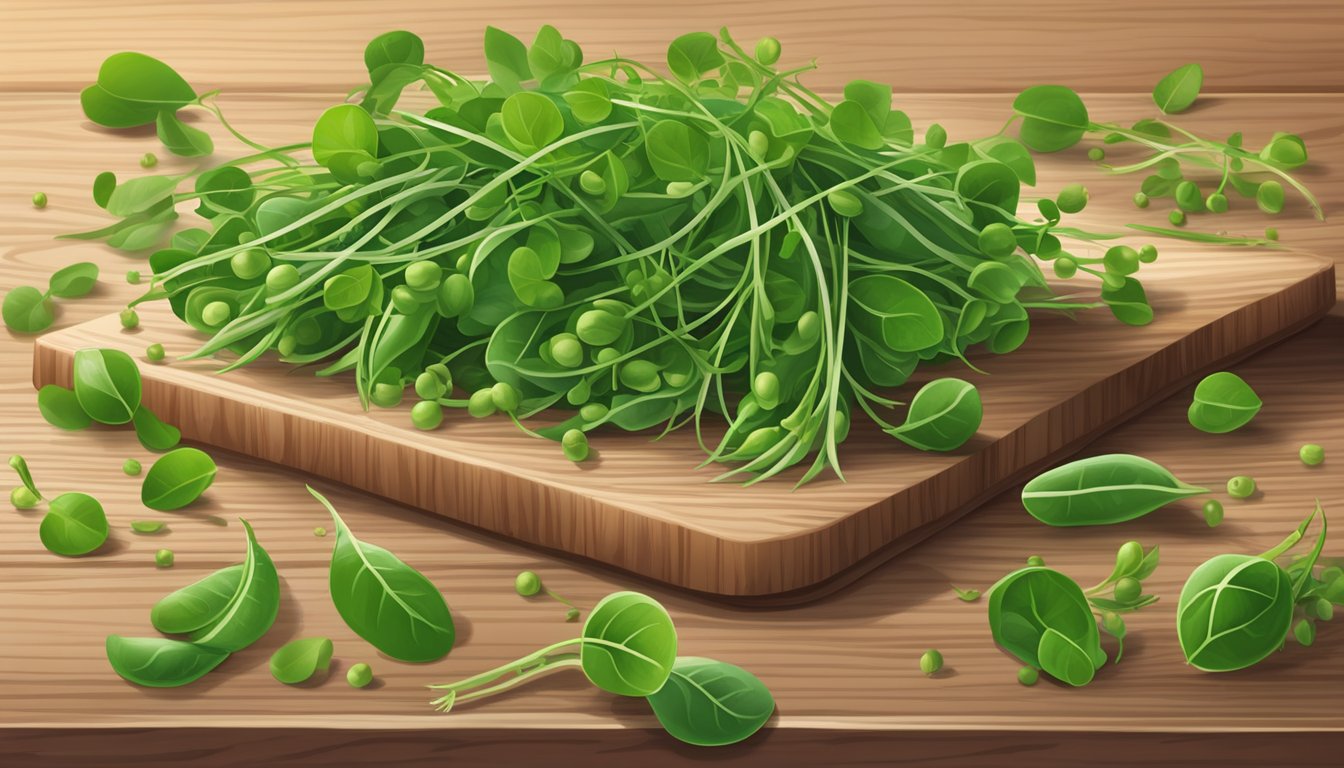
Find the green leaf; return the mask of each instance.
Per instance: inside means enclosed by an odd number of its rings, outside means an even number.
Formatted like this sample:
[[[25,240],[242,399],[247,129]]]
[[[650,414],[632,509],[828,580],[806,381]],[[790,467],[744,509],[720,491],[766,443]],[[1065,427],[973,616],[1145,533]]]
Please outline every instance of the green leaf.
[[[171,200],[174,191],[182,178],[177,176],[146,176],[128,180],[116,186],[109,198],[106,208],[109,214],[120,217],[126,217],[146,212]]]
[[[930,382],[922,387],[912,400],[904,424],[886,432],[918,450],[945,452],[955,450],[965,444],[977,432],[983,417],[983,408],[978,390],[971,383],[955,378],[942,378]]]
[[[156,131],[159,139],[166,149],[179,156],[192,157],[206,156],[212,153],[214,149],[213,141],[205,131],[185,123],[173,112],[161,111],[156,119]]]
[[[272,675],[277,681],[291,685],[307,681],[318,672],[327,670],[334,650],[332,640],[324,637],[310,637],[291,641],[275,651],[270,658],[269,667]]]
[[[986,261],[978,265],[970,274],[967,280],[967,287],[972,291],[998,304],[1009,304],[1015,302],[1018,293],[1022,287],[1022,279],[1020,275],[1004,263]]]
[[[1080,687],[1090,683],[1096,671],[1091,657],[1078,642],[1066,636],[1054,628],[1047,628],[1041,637],[1037,653],[1038,659],[1043,671],[1061,681],[1076,687]]]
[[[35,499],[41,500],[43,496],[35,485],[30,469],[25,459],[20,455],[12,455],[8,462],[11,468],[18,474],[23,487],[27,489]]]
[[[323,303],[326,308],[335,311],[357,307],[366,302],[372,291],[375,274],[374,268],[368,264],[361,264],[334,275],[326,280],[323,291]]]
[[[99,126],[113,128],[124,128],[137,127],[154,123],[160,110],[159,106],[124,100],[114,96],[97,84],[92,84],[80,92],[81,107],[86,117]]]
[[[242,650],[261,638],[272,626],[278,613],[280,594],[278,574],[268,554],[258,543],[252,528],[244,519],[243,524],[247,537],[247,552],[241,569],[239,581],[225,608],[206,624],[191,632],[190,639],[198,645],[230,651]]]
[[[570,90],[565,93],[563,96],[576,120],[586,124],[594,124],[603,121],[610,115],[612,108],[609,91],[605,81],[598,78],[587,78],[580,81]]]
[[[166,634],[187,634],[215,623],[229,605],[243,580],[244,565],[240,563],[220,569],[160,599],[151,609],[150,620],[155,629]]]
[[[61,298],[76,298],[84,296],[91,292],[97,282],[99,271],[97,264],[90,262],[80,262],[65,267],[52,274],[49,280],[49,294]]]
[[[524,246],[515,249],[510,256],[508,263],[508,278],[511,286],[521,302],[529,307],[540,309],[553,309],[560,306],[565,299],[560,287],[548,279],[554,274],[554,268],[548,273],[535,250]]]
[[[868,113],[860,103],[847,99],[836,105],[832,111],[828,124],[837,139],[864,149],[877,150],[885,146],[885,138]]]
[[[146,507],[161,511],[170,511],[182,508],[197,500],[212,483],[218,469],[209,455],[195,448],[183,447],[169,452],[158,459],[146,474],[141,488],[141,500]]]
[[[1197,62],[1179,67],[1161,79],[1154,88],[1152,94],[1154,102],[1164,114],[1174,114],[1186,110],[1197,98],[1201,88],[1204,74],[1201,66]]]
[[[136,520],[130,522],[130,527],[133,532],[139,534],[150,535],[158,533],[165,530],[167,526],[164,522],[157,520]]]
[[[203,173],[197,179],[194,190],[199,195],[197,213],[203,216],[210,217],[223,213],[239,213],[247,211],[254,199],[255,193],[250,175],[244,170],[235,166],[223,166]]]
[[[515,37],[492,26],[486,26],[484,40],[484,49],[488,70],[492,80],[507,92],[517,91],[520,82],[532,79],[532,73],[529,66],[526,46]]]
[[[1262,408],[1262,401],[1245,381],[1235,374],[1224,371],[1206,376],[1196,387],[1191,405],[1188,410],[1188,418],[1192,426],[1202,431],[1212,433],[1224,433],[1233,431],[1250,422]]]
[[[141,402],[141,381],[136,363],[124,351],[108,349],[84,349],[76,351],[73,368],[74,393],[81,407],[94,420],[104,424],[116,425],[130,422]]]
[[[426,577],[385,549],[358,540],[326,499],[310,487],[309,491],[330,513],[335,524],[336,538],[330,569],[330,592],[334,604],[347,626],[383,653],[397,660],[411,662],[434,661],[446,655],[454,647],[455,631],[452,616],[442,595]]]
[[[127,638],[116,635],[109,635],[106,642],[106,653],[113,670],[124,679],[137,685],[161,688],[181,686],[193,682],[215,668],[229,656],[227,652],[167,638]]]
[[[1090,124],[1087,109],[1077,94],[1067,87],[1054,85],[1042,85],[1029,88],[1018,95],[1013,104],[1014,111],[1022,118],[1019,135],[1023,143],[1036,152],[1055,152],[1073,146],[1080,140]]]
[[[672,120],[658,120],[647,132],[645,139],[645,151],[654,173],[660,180],[670,182],[703,180],[708,170],[710,157],[709,141],[702,130],[688,123]]]
[[[1282,169],[1289,170],[1302,166],[1307,162],[1308,156],[1304,141],[1298,135],[1276,132],[1270,142],[1261,149],[1258,155],[1261,160]]]
[[[988,613],[991,631],[996,643],[1028,666],[1041,669],[1070,685],[1079,686],[1087,684],[1106,659],[1100,645],[1100,634],[1087,599],[1078,585],[1062,573],[1043,567],[1034,566],[1018,570],[1004,577],[990,589]]]
[[[689,84],[697,82],[701,76],[718,69],[724,62],[724,58],[718,47],[718,41],[714,36],[706,32],[693,32],[678,37],[670,43],[667,54],[668,67],[678,79]]]
[[[774,712],[775,704],[770,691],[757,677],[735,665],[701,657],[677,657],[665,686],[646,698],[658,720],[669,734],[681,741],[698,746],[721,746],[740,742],[757,732]]]
[[[363,107],[351,104],[343,104],[329,108],[320,116],[313,129],[312,150],[315,161],[332,171],[340,179],[347,182],[356,182],[366,177],[365,169],[368,164],[375,164],[378,148],[378,132],[372,117]]]
[[[563,116],[553,101],[545,95],[528,90],[513,94],[505,100],[500,113],[503,130],[513,144],[523,153],[532,154],[547,146],[564,134]]]
[[[1116,318],[1127,325],[1140,326],[1148,324],[1153,320],[1154,314],[1141,283],[1135,278],[1127,277],[1119,288],[1112,288],[1108,285],[1103,286],[1101,297]]]
[[[45,385],[38,391],[38,404],[39,410],[48,423],[60,429],[75,431],[89,427],[93,421],[80,404],[73,390],[55,385]]]
[[[1036,519],[1053,526],[1107,525],[1138,518],[1172,502],[1206,493],[1207,489],[1185,484],[1163,467],[1149,460],[1129,454],[1110,454],[1087,458],[1056,467],[1034,478],[1024,486],[1021,496],[1024,507]]]
[[[955,188],[960,195],[968,201],[972,201],[997,208],[1011,216],[1016,214],[1020,191],[1020,181],[1016,173],[1005,164],[992,160],[969,162],[960,168],[957,174]],[[1001,220],[1002,216],[989,216],[981,208],[973,207],[977,222],[988,223]]]
[[[1225,554],[1211,558],[1193,571],[1181,591],[1177,611],[1178,639],[1188,663],[1203,671],[1220,672],[1242,669],[1256,664],[1280,648],[1291,626],[1293,615],[1292,585],[1288,574],[1275,563],[1257,556]]]
[[[421,66],[424,62],[425,49],[422,39],[409,31],[397,30],[387,32],[377,36],[366,46],[364,53],[364,61],[366,69],[372,76],[385,66],[403,64]]]
[[[105,209],[115,188],[117,183],[115,174],[109,171],[105,171],[100,173],[96,176],[92,186],[92,197],[96,205]]]
[[[1018,141],[1008,137],[997,137],[981,142],[977,142],[976,146],[982,155],[1008,166],[1014,173],[1022,184],[1035,186],[1036,180],[1036,173],[1034,161],[1026,147]]]
[[[181,436],[180,430],[173,426],[163,422],[151,411],[142,404],[134,413],[132,421],[137,437],[142,445],[148,450],[156,452],[162,452],[170,450],[180,442]]]
[[[580,653],[581,668],[592,683],[607,692],[625,696],[649,696],[659,691],[669,679],[676,658],[677,638],[675,627],[663,606],[648,596],[633,592],[617,592],[604,597],[591,611],[583,628]]]
[[[927,295],[910,283],[890,275],[869,275],[853,281],[850,286],[851,315],[850,322],[856,329],[870,338],[884,342],[888,349],[898,352],[917,352],[936,345],[944,338],[944,326],[942,316]]]
[[[47,329],[55,321],[51,301],[44,293],[30,286],[19,286],[6,293],[0,312],[7,328],[18,333],[36,333]]]
[[[188,83],[172,68],[158,59],[137,52],[124,52],[111,55],[104,60],[98,74],[97,85],[113,97],[126,101],[174,111],[196,100],[197,95]]]
[[[109,525],[102,506],[96,499],[84,493],[65,493],[51,500],[46,514],[40,524],[39,535],[44,547],[52,553],[65,556],[80,556],[88,554],[102,546],[109,536]]]
[[[530,71],[537,80],[543,82],[553,75],[562,74],[571,70],[570,54],[561,34],[554,26],[547,24],[540,27],[532,45],[528,50],[527,57]]]

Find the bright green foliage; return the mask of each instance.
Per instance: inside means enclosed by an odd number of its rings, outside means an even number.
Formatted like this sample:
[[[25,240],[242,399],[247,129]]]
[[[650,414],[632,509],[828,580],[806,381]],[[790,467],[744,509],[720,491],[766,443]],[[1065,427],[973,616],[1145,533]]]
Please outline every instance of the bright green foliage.
[[[305,682],[319,672],[324,672],[328,669],[334,648],[332,641],[324,637],[311,637],[291,641],[274,652],[269,661],[270,672],[277,681],[291,685]]]
[[[1231,432],[1250,422],[1262,407],[1262,402],[1251,387],[1236,374],[1224,371],[1206,376],[1196,387],[1191,405],[1188,410],[1188,418],[1192,426],[1204,432],[1217,433]]]
[[[1204,74],[1201,66],[1195,62],[1178,68],[1161,79],[1153,90],[1153,100],[1163,113],[1174,114],[1186,110],[1196,99],[1202,86]]]
[[[389,405],[413,382],[423,403],[411,411],[414,426],[434,426],[438,408],[523,421],[545,412],[550,424],[534,431],[577,459],[604,431],[728,427],[707,450],[711,460],[730,464],[729,477],[755,482],[792,469],[798,482],[839,467],[839,449],[858,411],[884,425],[891,394],[921,367],[1016,349],[1028,336],[1031,310],[1071,311],[1106,306],[1124,322],[1142,324],[1153,316],[1135,276],[1120,281],[1061,249],[1060,237],[1089,242],[1103,236],[1060,225],[1062,217],[1086,204],[1086,193],[1069,186],[1041,222],[1016,216],[1022,186],[1037,180],[1029,147],[1062,150],[1090,129],[1087,110],[1075,93],[1057,86],[1034,89],[1016,100],[1024,142],[1002,135],[962,142],[929,125],[919,147],[908,115],[894,108],[889,84],[851,80],[834,104],[799,82],[804,68],[775,67],[780,45],[768,37],[748,53],[727,32],[683,34],[669,44],[665,69],[614,59],[586,64],[577,44],[544,25],[530,44],[492,26],[483,39],[489,81],[471,80],[425,63],[424,42],[405,30],[379,35],[364,52],[368,84],[317,118],[309,146],[260,147],[254,155],[185,175],[100,181],[94,194],[121,223],[81,236],[144,249],[170,228],[174,203],[194,199],[202,222],[152,254],[148,294],[167,298],[177,316],[210,339],[187,358],[232,352],[230,367],[247,365],[268,352],[328,375],[350,371],[364,404]],[[145,124],[199,99],[169,68],[136,59],[151,76],[153,109],[120,93],[109,110],[125,125]],[[1101,299],[1055,294],[1036,259],[1060,259],[1056,274],[1116,284]],[[949,436],[919,437],[912,425],[896,429],[920,447],[948,451],[974,432],[968,409]],[[398,109],[404,90],[423,83],[436,105]],[[779,382],[768,398],[747,396],[763,373]],[[596,421],[578,413],[587,404],[607,409]],[[96,111],[104,92],[102,78],[90,97]],[[24,305],[41,316],[40,296]],[[445,375],[422,378],[435,365]]]
[[[1031,515],[1042,522],[1056,526],[1080,526],[1113,524],[1140,517],[1172,502],[1204,493],[1208,490],[1184,483],[1163,467],[1142,457],[1126,454],[1110,454],[1087,458],[1056,467],[1034,478],[1024,486],[1021,495],[1023,505]]]
[[[141,492],[141,501],[148,508],[163,511],[170,511],[180,509],[196,501],[213,482],[218,469],[211,457],[201,450],[190,447],[183,447],[171,451],[157,460],[146,473]]]

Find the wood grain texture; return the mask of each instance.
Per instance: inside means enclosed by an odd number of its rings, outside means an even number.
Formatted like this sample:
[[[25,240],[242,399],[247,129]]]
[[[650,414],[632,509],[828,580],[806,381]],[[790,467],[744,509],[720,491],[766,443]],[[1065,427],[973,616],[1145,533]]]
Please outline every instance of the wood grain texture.
[[[498,0],[494,2],[407,0],[353,1],[282,0],[215,3],[162,0],[92,3],[87,0],[8,0],[0,6],[0,29],[7,31],[0,91],[75,90],[90,83],[103,57],[117,50],[138,50],[163,58],[201,88],[343,92],[363,79],[361,54],[367,41],[380,32],[404,27],[424,37],[430,61],[463,72],[484,72],[481,42],[485,25],[497,25],[529,41],[542,23],[551,23],[582,45],[591,60],[612,51],[654,63],[663,63],[668,42],[681,33],[729,27],[745,46],[768,33],[783,41],[784,62],[798,65],[816,57],[822,68],[807,80],[831,91],[858,77],[892,83],[898,92],[1015,92],[1035,83],[1059,82],[1085,90],[1147,92],[1164,73],[1193,60],[1204,63],[1210,92],[1344,91],[1344,69],[1339,66],[1338,42],[1344,35],[1344,6],[1334,0],[1197,0],[1176,5],[1160,0],[1130,0],[1122,4],[1079,3],[1068,0],[961,0],[952,6],[915,0],[841,0],[821,6],[807,0],[683,0],[679,2],[588,0]]]
[[[505,765],[588,750],[600,761],[635,755],[652,766],[718,758],[768,765],[888,763],[966,765],[1116,765],[1275,764],[1278,755],[1338,749],[1344,722],[1336,703],[1344,677],[1344,633],[1327,623],[1312,649],[1289,648],[1250,671],[1210,676],[1184,665],[1173,627],[1177,592],[1194,565],[1221,551],[1259,552],[1278,541],[1318,498],[1328,511],[1344,508],[1344,387],[1344,319],[1332,318],[1235,368],[1264,397],[1265,408],[1250,426],[1229,435],[1200,434],[1185,423],[1188,387],[1085,451],[1143,453],[1190,482],[1217,488],[1233,473],[1253,473],[1262,492],[1246,502],[1226,499],[1227,522],[1209,530],[1191,500],[1118,527],[1054,529],[1033,522],[1010,492],[824,602],[785,609],[747,612],[649,584],[642,587],[667,605],[677,623],[682,651],[744,664],[772,687],[779,715],[761,738],[724,753],[689,755],[655,733],[643,702],[605,696],[574,675],[552,677],[520,692],[445,716],[431,713],[422,685],[468,675],[575,633],[556,603],[518,598],[511,590],[515,572],[536,569],[549,586],[585,606],[632,582],[611,572],[551,557],[344,489],[324,487],[355,531],[404,557],[443,589],[456,615],[460,645],[435,664],[406,666],[380,657],[344,627],[325,593],[330,541],[311,534],[324,515],[301,488],[306,478],[241,456],[219,454],[221,473],[204,506],[176,514],[149,514],[136,503],[137,481],[120,475],[121,457],[143,454],[127,430],[0,438],[0,450],[25,450],[40,485],[92,490],[106,505],[116,532],[108,547],[93,557],[69,562],[40,550],[35,513],[0,514],[0,659],[13,705],[0,711],[1,762],[10,755],[85,755],[143,741],[140,753],[164,763],[207,757],[213,744],[260,763],[344,754],[350,764],[405,755],[408,761],[452,758],[456,748],[487,750]],[[1148,584],[1161,602],[1131,617],[1124,659],[1081,690],[1043,682],[1030,690],[1017,685],[1014,661],[994,646],[985,623],[985,604],[957,601],[949,584],[983,589],[1033,553],[1084,583],[1105,577],[1117,546],[1127,538],[1162,547],[1162,563]],[[107,632],[148,633],[148,608],[160,595],[241,557],[243,533],[235,523],[221,529],[215,517],[251,519],[284,578],[281,616],[268,636],[189,688],[151,691],[123,683],[107,669],[101,646]],[[312,688],[285,688],[269,678],[265,660],[283,642],[311,634],[334,637],[337,659],[331,678]],[[339,678],[356,661],[372,662],[380,684],[373,690],[352,690]],[[126,532],[127,521],[147,516],[169,520],[167,537],[137,537]],[[945,653],[947,670],[931,680],[918,672],[917,657],[930,646]],[[1326,464],[1306,469],[1296,458],[1297,447],[1308,440],[1325,445]],[[151,553],[165,545],[178,553],[177,567],[157,571]],[[1083,761],[1088,745],[1110,745]]]
[[[325,592],[329,540],[312,539],[311,527],[325,522],[300,485],[311,477],[221,453],[222,474],[205,507],[171,517],[167,538],[133,537],[125,524],[142,517],[137,484],[119,473],[124,456],[146,457],[127,431],[57,434],[37,415],[31,385],[31,338],[0,334],[0,453],[25,452],[46,489],[90,491],[105,503],[117,529],[112,544],[93,558],[69,562],[41,551],[35,514],[0,513],[0,653],[7,706],[0,707],[0,765],[469,764],[682,764],[720,760],[751,765],[1263,766],[1292,760],[1337,761],[1344,724],[1336,702],[1344,676],[1344,635],[1329,625],[1310,652],[1293,648],[1251,672],[1209,677],[1183,666],[1173,629],[1175,593],[1193,565],[1220,551],[1260,551],[1283,536],[1318,494],[1329,510],[1344,507],[1344,475],[1332,462],[1344,453],[1344,321],[1332,320],[1238,368],[1266,398],[1266,410],[1248,431],[1218,438],[1183,427],[1188,390],[1087,449],[1140,451],[1193,481],[1216,485],[1235,470],[1255,473],[1264,496],[1228,507],[1228,523],[1207,531],[1192,504],[1116,529],[1057,531],[1033,527],[1010,494],[878,569],[841,595],[807,607],[747,612],[644,584],[674,612],[686,652],[721,657],[759,673],[779,698],[779,715],[766,732],[737,749],[689,751],[656,733],[641,703],[598,695],[576,678],[557,678],[480,708],[442,717],[427,712],[422,684],[471,674],[573,632],[553,605],[520,600],[510,590],[516,571],[536,568],[553,588],[587,605],[632,581],[605,569],[527,549],[360,494],[328,489],[352,526],[424,570],[448,594],[462,634],[450,658],[424,667],[382,660],[340,622]],[[548,4],[405,4],[179,3],[8,2],[0,4],[0,179],[0,290],[41,281],[55,268],[87,257],[113,277],[144,262],[102,249],[49,240],[52,235],[103,223],[87,196],[92,175],[106,167],[133,176],[140,153],[160,150],[151,134],[115,139],[85,123],[73,98],[107,52],[130,47],[164,55],[202,87],[230,86],[223,103],[233,121],[266,142],[292,139],[292,125],[267,122],[275,111],[305,110],[310,121],[359,78],[358,53],[367,38],[389,26],[411,26],[427,38],[434,59],[479,72],[479,26],[494,22],[523,33],[548,20],[596,51],[602,44],[657,58],[673,32],[729,22],[742,39],[778,33],[788,57],[822,56],[815,85],[832,89],[854,76],[888,80],[902,93],[922,88],[1000,93],[901,100],[919,127],[939,119],[957,136],[997,131],[1016,89],[1045,79],[1134,95],[1085,96],[1095,118],[1124,121],[1152,113],[1146,93],[1155,75],[1189,59],[1204,61],[1217,95],[1181,117],[1181,123],[1217,136],[1241,128],[1252,143],[1284,129],[1306,136],[1314,162],[1303,174],[1332,213],[1344,204],[1344,97],[1282,92],[1302,88],[1339,91],[1343,75],[1336,50],[1344,7],[1334,2],[1131,3],[1107,8],[1048,0],[1027,4],[812,3]],[[992,646],[981,606],[961,604],[947,590],[947,582],[984,587],[1034,552],[1083,581],[1101,579],[1117,544],[1130,537],[1162,545],[1164,562],[1152,583],[1164,600],[1133,619],[1126,661],[1083,690],[1016,685],[1013,661]],[[218,523],[240,514],[255,522],[286,578],[281,619],[269,636],[190,689],[146,692],[115,679],[101,654],[107,632],[148,633],[147,609],[160,595],[241,557],[242,532]],[[337,640],[337,675],[314,690],[283,688],[265,672],[268,654],[286,640],[315,633]],[[1079,179],[1093,187],[1091,216],[1160,224],[1166,211],[1126,207],[1138,179],[1095,185],[1079,147],[1043,169],[1042,192]],[[1290,245],[1344,261],[1338,216],[1321,225],[1296,206],[1274,222]],[[117,310],[136,290],[108,278],[92,297],[61,309],[60,328]],[[338,679],[345,664],[372,661],[382,686],[355,692]],[[944,650],[951,670],[937,681],[919,676],[916,659],[929,646]],[[1254,233],[1267,224],[1255,211],[1235,210],[1207,226]],[[1299,442],[1322,441],[1333,458],[1308,471],[1293,458]],[[165,544],[179,553],[176,569],[154,570],[152,552]],[[40,188],[52,195],[51,208],[34,212],[27,197]]]
[[[749,488],[709,481],[720,469],[693,471],[703,454],[691,429],[653,441],[657,433],[594,432],[595,457],[579,465],[566,460],[554,443],[528,437],[503,418],[480,420],[453,410],[441,429],[428,434],[410,425],[410,404],[362,413],[353,394],[353,374],[319,379],[274,361],[219,375],[224,360],[142,366],[145,404],[189,439],[330,479],[497,534],[596,561],[673,586],[732,597],[798,599],[862,563],[868,566],[944,526],[969,509],[1183,384],[1190,376],[1288,335],[1322,316],[1334,303],[1333,263],[1312,257],[1281,253],[1271,264],[1253,252],[1220,253],[1219,282],[1202,280],[1211,252],[1176,251],[1145,270],[1145,287],[1159,319],[1142,329],[1122,325],[1107,313],[1037,317],[1029,341],[1011,355],[971,357],[989,376],[975,376],[987,416],[975,440],[952,454],[925,453],[903,447],[865,421],[857,424],[839,452],[846,479],[827,477],[793,488],[805,466]],[[71,366],[78,349],[117,348],[141,359],[148,338],[181,355],[205,341],[160,302],[139,306],[140,328],[127,333],[114,314],[39,337],[34,350],[34,385],[71,386]],[[943,375],[971,375],[958,364],[923,371],[894,395],[907,403],[920,382]]]

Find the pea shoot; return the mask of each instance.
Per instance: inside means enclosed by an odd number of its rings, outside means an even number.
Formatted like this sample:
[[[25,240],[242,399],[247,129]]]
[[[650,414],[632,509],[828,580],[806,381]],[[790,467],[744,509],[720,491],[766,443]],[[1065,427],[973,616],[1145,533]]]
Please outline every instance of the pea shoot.
[[[1005,135],[952,139],[939,123],[917,127],[892,104],[891,86],[856,78],[830,101],[800,81],[816,65],[779,66],[780,42],[764,37],[748,52],[728,33],[691,33],[671,40],[665,66],[618,59],[585,64],[576,44],[544,25],[531,45],[491,27],[484,42],[489,81],[468,79],[426,62],[424,42],[407,31],[378,36],[365,51],[369,82],[322,113],[299,143],[271,148],[236,134],[255,154],[188,174],[96,179],[94,199],[122,223],[79,236],[134,250],[149,249],[170,235],[177,201],[193,199],[201,225],[178,233],[153,261],[146,293],[168,298],[180,319],[209,338],[187,360],[233,349],[244,366],[273,350],[289,365],[326,361],[322,375],[350,372],[363,405],[392,408],[413,388],[412,427],[434,430],[453,408],[477,418],[506,418],[529,435],[558,442],[565,458],[584,462],[605,430],[683,429],[720,436],[704,445],[707,461],[726,466],[719,479],[755,483],[799,467],[795,483],[842,472],[838,450],[859,418],[903,441],[892,450],[950,451],[965,440],[928,440],[923,408],[951,409],[937,396],[903,407],[887,395],[925,366],[966,360],[968,349],[1007,355],[1025,342],[1034,312],[1106,309],[1120,322],[1139,326],[1153,320],[1132,247],[1094,258],[1089,248],[1112,234],[1086,231],[1065,220],[1088,205],[1087,189],[1074,183],[1036,204],[1040,215],[1017,216],[1023,186],[1035,184],[1036,167],[1024,143]],[[218,110],[164,63],[141,54],[117,54],[104,63],[83,107],[98,124],[140,124],[135,104],[120,98],[129,82],[156,107],[160,138],[174,154],[208,155],[209,136],[176,118],[182,108]],[[441,98],[428,112],[397,107],[403,89],[423,83]],[[1042,261],[1061,279],[1086,281],[1093,290],[1058,290],[1046,279]],[[978,427],[977,413],[951,413],[959,433]]]
[[[571,622],[576,621],[582,613],[575,604],[544,586],[539,575],[532,571],[522,571],[515,578],[515,591],[521,596],[527,598],[533,597],[543,593],[552,599],[567,606],[566,621]]]

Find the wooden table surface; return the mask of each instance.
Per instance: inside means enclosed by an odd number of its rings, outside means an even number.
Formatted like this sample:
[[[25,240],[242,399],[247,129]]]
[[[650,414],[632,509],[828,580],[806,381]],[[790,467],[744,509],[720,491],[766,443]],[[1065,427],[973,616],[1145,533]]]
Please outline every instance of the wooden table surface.
[[[98,556],[67,562],[40,549],[36,513],[0,512],[0,656],[6,704],[0,711],[0,765],[139,764],[159,765],[530,764],[687,764],[708,760],[767,765],[907,764],[912,765],[1263,765],[1323,756],[1344,747],[1338,691],[1344,682],[1344,632],[1327,624],[1311,649],[1292,647],[1249,672],[1209,676],[1183,665],[1173,626],[1176,593],[1194,564],[1223,551],[1257,552],[1278,541],[1319,498],[1327,511],[1344,508],[1344,318],[1333,317],[1236,367],[1267,402],[1253,426],[1225,437],[1197,433],[1184,420],[1189,388],[1085,450],[1141,452],[1191,482],[1218,487],[1233,473],[1255,474],[1263,494],[1227,505],[1227,522],[1208,530],[1193,504],[1178,505],[1122,527],[1056,530],[1034,523],[1009,493],[829,599],[780,611],[734,609],[531,550],[327,484],[324,488],[355,530],[417,566],[445,592],[459,624],[459,645],[448,658],[430,665],[404,665],[380,657],[342,625],[325,592],[330,540],[311,536],[323,516],[301,487],[309,478],[241,456],[219,454],[220,476],[205,505],[172,517],[167,537],[134,537],[124,527],[141,516],[137,482],[119,472],[123,457],[145,457],[130,432],[58,433],[40,420],[30,382],[31,338],[0,335],[0,454],[23,453],[45,489],[89,491],[103,501],[118,533]],[[1305,136],[1314,161],[1302,174],[1330,212],[1344,207],[1344,76],[1333,53],[1344,19],[1338,4],[1279,3],[1269,19],[1255,2],[1180,7],[1145,0],[1097,13],[1052,0],[1015,10],[979,1],[951,20],[929,4],[843,3],[819,15],[804,3],[681,4],[626,10],[611,3],[579,3],[563,14],[542,3],[432,4],[258,3],[211,7],[175,3],[103,4],[10,1],[0,11],[7,38],[0,73],[0,290],[42,280],[55,268],[80,258],[99,262],[108,277],[90,299],[64,303],[58,328],[114,311],[136,292],[116,277],[143,261],[97,247],[53,241],[50,236],[101,222],[86,193],[93,174],[106,168],[130,176],[154,137],[112,138],[82,120],[74,95],[106,53],[128,48],[161,54],[202,87],[232,86],[223,103],[231,118],[264,141],[284,140],[265,121],[276,109],[322,108],[355,82],[362,40],[385,27],[415,28],[429,40],[431,59],[467,70],[480,67],[473,41],[486,21],[526,32],[548,20],[582,41],[647,55],[684,29],[732,23],[746,40],[765,30],[779,34],[788,53],[822,56],[825,87],[859,75],[896,81],[898,91],[956,91],[899,98],[919,126],[938,118],[955,137],[996,131],[1017,88],[1047,78],[1083,87],[1095,118],[1132,119],[1152,111],[1144,92],[1156,75],[1185,60],[1203,60],[1217,94],[1181,121],[1214,134],[1243,129],[1252,141],[1284,128]],[[525,601],[511,591],[515,572],[536,569],[550,587],[587,606],[615,588],[642,588],[669,606],[686,653],[716,657],[750,668],[775,692],[779,712],[767,731],[744,745],[709,752],[680,747],[657,731],[643,703],[597,693],[576,676],[550,678],[523,692],[445,716],[430,712],[422,685],[470,674],[576,632],[553,603]],[[1162,602],[1132,617],[1124,659],[1085,689],[1015,683],[1016,663],[991,643],[983,605],[958,602],[948,584],[983,588],[1034,553],[1083,582],[1102,579],[1118,544],[1130,538],[1162,546],[1162,564],[1150,583]],[[251,519],[283,574],[282,615],[268,636],[195,685],[170,691],[130,687],[111,674],[101,648],[106,633],[149,634],[148,609],[159,595],[242,556],[239,516]],[[336,639],[333,678],[310,688],[283,688],[265,670],[270,651],[292,638],[319,633]],[[1094,189],[1090,216],[1156,222],[1161,213],[1124,207],[1136,180],[1102,181],[1078,151],[1052,160],[1041,188],[1078,178]],[[1287,245],[1342,260],[1338,224],[1316,222],[1297,205],[1275,221]],[[351,690],[339,676],[358,660],[372,663],[379,682],[371,689]],[[949,669],[931,680],[918,673],[917,657],[930,646],[943,651]],[[1308,441],[1322,443],[1331,459],[1315,470],[1300,466],[1295,450]],[[1251,212],[1229,214],[1210,226],[1256,232],[1265,218]],[[154,569],[152,552],[163,545],[177,551],[174,569]],[[32,210],[27,197],[40,188],[53,200],[45,211]],[[1217,280],[1218,253],[1209,251],[1209,280]]]

